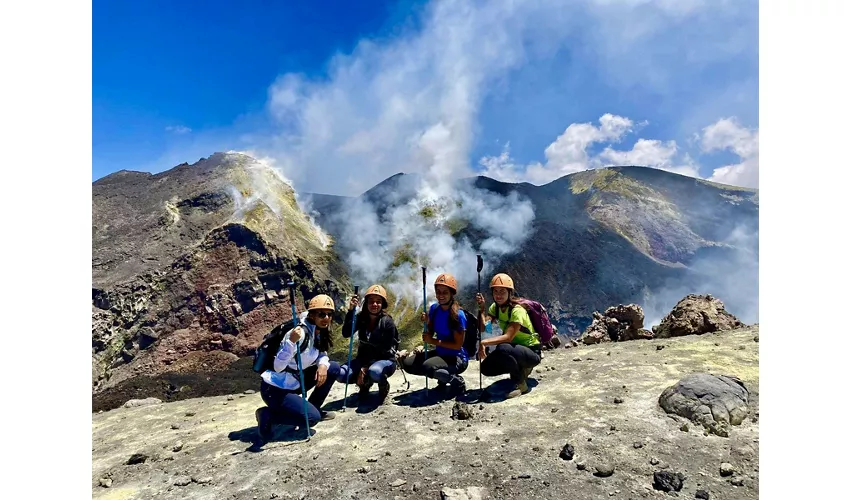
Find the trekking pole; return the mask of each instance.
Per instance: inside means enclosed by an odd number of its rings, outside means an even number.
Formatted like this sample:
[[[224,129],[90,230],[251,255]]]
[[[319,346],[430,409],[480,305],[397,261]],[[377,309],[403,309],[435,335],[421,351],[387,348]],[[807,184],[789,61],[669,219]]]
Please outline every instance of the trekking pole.
[[[309,441],[311,436],[309,421],[305,383],[299,346],[296,343],[296,359],[299,375],[302,395],[303,405],[307,435],[307,441]],[[298,320],[295,299],[295,291],[294,293],[295,284],[291,280],[288,284],[293,320],[293,328],[298,327]],[[302,342],[307,339],[301,338]]]
[[[349,346],[348,359],[345,389],[342,411],[343,413],[346,409],[347,395],[347,390],[352,370],[351,366],[352,360],[353,342],[357,316],[356,307],[354,308],[352,319],[352,326]],[[355,296],[357,296],[359,291],[359,286],[355,285],[354,290]]]
[[[426,286],[427,288],[426,279],[426,267],[422,266],[423,292],[423,311],[427,316],[427,305]],[[428,343],[424,341],[424,347],[425,359],[427,362],[428,352]],[[426,396],[429,395],[429,387],[427,374],[425,378],[426,388]],[[423,326],[423,334],[427,332],[427,321]]]
[[[483,260],[480,254],[477,257],[478,288],[479,295],[481,290],[481,285],[480,274],[483,268]],[[478,337],[478,348],[480,353],[481,347],[481,328],[482,324],[481,320],[483,312],[479,308],[478,316],[477,320],[479,320]],[[483,390],[483,377],[481,371],[481,363],[482,361],[479,357],[479,390]],[[478,353],[476,353],[476,357],[478,357]]]
[[[409,390],[410,386],[410,384],[406,377],[405,371],[401,363],[401,361],[400,363],[397,357],[396,359],[396,365],[397,363],[399,369],[403,375],[404,380],[406,385],[406,389],[404,390]]]

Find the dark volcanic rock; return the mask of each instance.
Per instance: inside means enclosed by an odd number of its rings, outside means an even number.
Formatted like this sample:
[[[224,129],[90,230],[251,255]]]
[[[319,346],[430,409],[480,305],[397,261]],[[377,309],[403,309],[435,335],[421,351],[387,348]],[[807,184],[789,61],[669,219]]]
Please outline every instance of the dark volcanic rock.
[[[471,419],[474,415],[474,411],[472,406],[465,403],[460,402],[456,402],[453,407],[451,419],[464,420]]]
[[[708,431],[721,436],[728,437],[728,425],[740,425],[748,411],[747,405],[749,393],[741,379],[729,376],[717,376],[705,373],[695,373],[682,378],[678,383],[665,389],[659,399],[660,406],[668,413],[677,414],[705,427]]]
[[[143,463],[149,459],[148,455],[141,453],[136,453],[129,458],[126,463],[128,465],[133,465]]]
[[[726,311],[723,303],[718,299],[709,295],[700,295],[690,294],[678,302],[671,312],[663,319],[659,325],[652,328],[656,338],[666,338],[694,334],[701,334],[735,329],[744,326],[742,322]]]
[[[611,306],[602,314],[597,311],[593,312],[593,320],[579,340],[587,345],[610,341],[622,341],[640,339],[653,339],[653,333],[643,328],[644,323],[644,313],[641,307],[635,304]]]
[[[675,491],[680,491],[686,478],[683,474],[666,471],[658,471],[653,473],[653,488],[657,490],[668,492]]]
[[[574,455],[574,448],[570,443],[565,444],[560,453],[559,456],[561,458],[568,461],[573,459]]]

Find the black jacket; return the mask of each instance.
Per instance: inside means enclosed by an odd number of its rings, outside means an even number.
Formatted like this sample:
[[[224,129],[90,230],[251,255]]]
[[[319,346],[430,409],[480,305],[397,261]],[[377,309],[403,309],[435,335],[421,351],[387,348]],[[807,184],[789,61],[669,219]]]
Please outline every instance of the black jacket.
[[[356,358],[364,364],[381,360],[390,360],[395,359],[395,355],[399,345],[399,334],[392,317],[384,312],[380,315],[373,331],[368,332],[367,311],[362,311],[358,316],[358,332],[359,340]],[[354,311],[348,311],[344,321],[342,333],[344,338],[349,338],[352,334],[352,323],[354,316]],[[365,315],[361,321],[360,315]]]

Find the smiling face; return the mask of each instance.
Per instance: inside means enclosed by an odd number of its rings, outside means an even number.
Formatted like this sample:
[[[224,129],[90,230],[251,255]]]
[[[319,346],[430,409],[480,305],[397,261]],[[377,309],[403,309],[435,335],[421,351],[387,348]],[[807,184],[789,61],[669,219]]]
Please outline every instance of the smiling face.
[[[377,295],[370,294],[365,297],[366,305],[367,309],[371,315],[375,315],[379,314],[383,307],[383,300],[381,296]]]
[[[444,285],[435,285],[435,293],[437,300],[440,305],[445,305],[449,303],[452,297],[452,290],[448,287]]]
[[[318,309],[310,311],[309,315],[312,319],[314,323],[317,327],[325,329],[329,328],[332,318],[333,310],[327,309]]]
[[[509,299],[509,289],[502,287],[493,287],[492,292],[493,298],[497,305],[502,306],[506,305]]]

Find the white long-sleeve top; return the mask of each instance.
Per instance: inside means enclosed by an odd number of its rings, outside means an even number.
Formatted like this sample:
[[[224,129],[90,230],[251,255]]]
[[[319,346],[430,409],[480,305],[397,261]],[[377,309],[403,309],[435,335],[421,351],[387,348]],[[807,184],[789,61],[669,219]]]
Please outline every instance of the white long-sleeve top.
[[[293,390],[300,389],[300,382],[297,371],[296,349],[300,349],[304,341],[309,342],[301,354],[302,368],[305,369],[314,365],[329,367],[330,363],[327,353],[319,351],[314,345],[316,338],[316,326],[306,321],[306,313],[301,318],[299,326],[305,330],[297,344],[290,340],[292,330],[286,334],[275,357],[272,370],[267,370],[261,374],[262,380],[271,385],[286,390]],[[286,367],[294,370],[296,374],[285,371]]]

